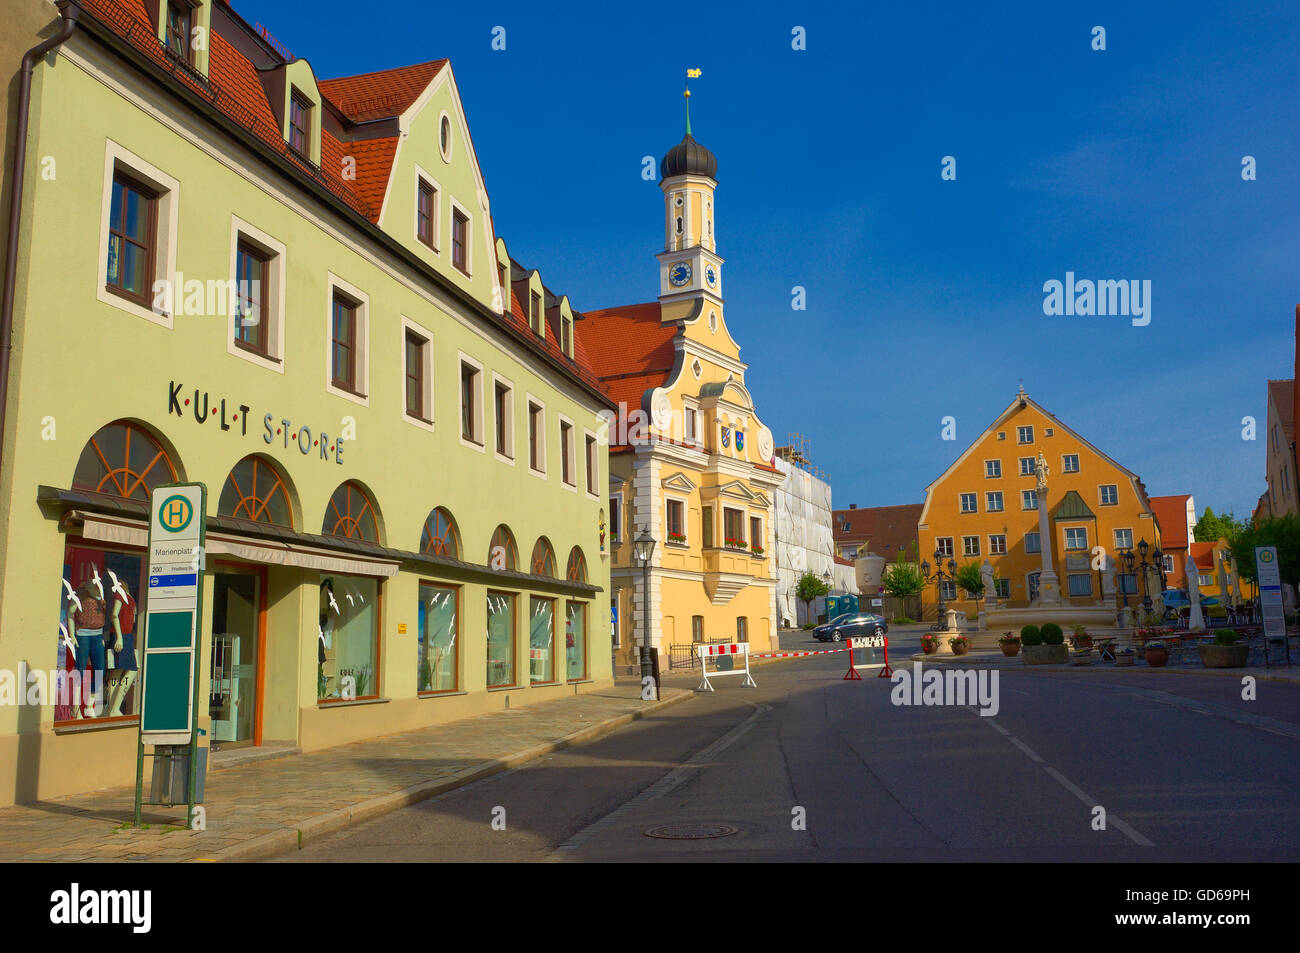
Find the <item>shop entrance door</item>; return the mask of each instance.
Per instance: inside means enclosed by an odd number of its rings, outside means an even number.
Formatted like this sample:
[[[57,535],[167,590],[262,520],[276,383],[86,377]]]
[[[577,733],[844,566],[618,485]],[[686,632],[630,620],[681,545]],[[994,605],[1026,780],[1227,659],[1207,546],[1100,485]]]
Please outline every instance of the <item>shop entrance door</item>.
[[[255,571],[220,571],[214,574],[214,593],[210,661],[211,681],[209,706],[213,750],[259,744],[260,725],[259,668],[264,578]]]

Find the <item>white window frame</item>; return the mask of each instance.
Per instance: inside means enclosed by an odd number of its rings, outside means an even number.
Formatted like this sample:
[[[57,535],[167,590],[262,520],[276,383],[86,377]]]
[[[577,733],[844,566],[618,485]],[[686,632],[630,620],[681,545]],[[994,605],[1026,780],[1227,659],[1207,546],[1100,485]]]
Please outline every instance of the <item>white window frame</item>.
[[[1007,555],[1007,539],[1006,534],[989,534],[989,555]],[[995,544],[995,540],[1001,540],[1001,548],[999,549]]]
[[[981,556],[981,543],[979,535],[962,535],[963,545],[963,557]],[[973,547],[969,544],[973,541]]]
[[[261,319],[267,339],[269,357],[265,357],[235,345],[235,322],[233,313],[227,316],[227,352],[248,362],[280,374],[285,373],[285,263],[286,249],[284,244],[236,216],[231,215],[230,280],[235,283],[237,276],[238,247],[241,238],[260,249],[268,258],[266,268],[269,286],[263,288],[261,298],[262,312]]]
[[[1022,499],[1022,511],[1032,511],[1037,510],[1037,491],[1033,489],[1025,489],[1021,491]],[[1031,494],[1034,502],[1032,506],[1027,504]]]
[[[473,256],[474,234],[474,217],[472,211],[457,201],[454,197],[449,195],[448,202],[451,209],[460,211],[466,217],[466,241],[465,268],[463,272],[454,265],[454,256],[452,252],[453,234],[451,213],[449,212],[449,226],[447,244],[449,257],[448,262],[451,266],[450,270],[457,273],[466,278],[472,278],[474,274]]]
[[[529,446],[528,471],[537,478],[544,480],[548,479],[547,461],[546,418],[546,411],[545,402],[526,391],[526,413],[525,424],[528,431]],[[532,463],[532,443],[534,436],[532,421],[532,410],[533,405],[537,406],[540,412],[540,417],[537,430],[538,448],[538,456],[540,464],[540,469],[534,467]]]
[[[749,528],[748,523],[748,511],[746,507],[742,506],[732,506],[724,503],[721,504],[722,526],[721,525],[723,544],[721,548],[728,549],[725,532],[726,522],[725,514],[728,509],[742,514],[740,524],[742,529],[742,533],[747,536]],[[749,543],[748,539],[742,539],[747,549]]]
[[[1017,425],[1017,445],[1030,445],[1034,443],[1034,425]],[[1022,439],[1026,430],[1028,431],[1028,439]]]
[[[1133,546],[1133,530],[1130,528],[1120,527],[1113,530],[1116,551],[1117,550],[1131,549]],[[1127,544],[1120,543],[1120,532],[1128,533],[1128,540]]]
[[[324,369],[326,392],[365,407],[370,407],[369,345],[369,296],[358,288],[331,272],[327,272],[325,318],[325,356]],[[332,319],[335,290],[340,291],[356,302],[355,362],[356,384],[359,393],[353,393],[334,386],[332,382]]]
[[[685,497],[672,494],[664,494],[664,538],[666,545],[679,546],[686,546],[690,545],[689,524],[689,500]],[[669,515],[669,502],[680,504],[682,508],[682,527],[684,539],[680,542],[668,540],[668,534],[670,530]]]
[[[1081,464],[1079,454],[1074,453],[1072,454],[1062,454],[1062,474],[1076,474],[1081,472]],[[1073,469],[1069,468],[1067,462],[1071,459],[1075,460],[1075,465]]]
[[[586,473],[588,457],[590,460],[590,467],[591,479],[585,487],[585,493],[588,498],[599,500],[599,489],[602,485],[602,476],[600,470],[600,440],[598,434],[584,427],[583,432],[584,466],[584,474]]]
[[[699,446],[701,442],[701,417],[698,404],[688,400],[683,400],[683,441],[693,446]],[[692,413],[694,417],[694,433],[687,433],[687,426]]]
[[[557,435],[561,457],[560,466],[560,484],[564,489],[574,492],[578,490],[578,475],[576,471],[577,456],[576,451],[576,441],[577,429],[572,420],[564,415],[557,413]],[[566,425],[569,433],[568,447],[566,448],[564,438]],[[564,471],[567,466],[569,472],[570,480],[564,480]]]
[[[515,403],[515,390],[513,381],[493,371],[492,377],[493,411],[493,454],[496,460],[514,467],[516,460],[515,446],[516,440]],[[506,427],[506,454],[501,453],[496,447],[497,418],[496,393],[498,384],[504,385],[508,392],[506,401],[508,416]]]
[[[442,222],[442,201],[443,191],[440,183],[417,163],[413,166],[415,170],[412,215],[413,236],[416,246],[438,258],[442,258],[441,253],[443,247],[441,226]],[[432,220],[432,248],[419,238],[419,195],[421,179],[434,189],[434,202],[431,210]]]
[[[987,459],[984,461],[985,475],[985,479],[1000,479],[1002,476],[1001,459]],[[990,472],[992,469],[996,469],[996,472]]]
[[[399,360],[398,366],[401,370],[403,383],[399,405],[400,416],[408,424],[431,433],[435,432],[434,419],[434,380],[433,337],[431,332],[404,315],[400,315]],[[412,417],[408,412],[406,405],[405,381],[406,345],[408,332],[422,338],[425,344],[423,358],[423,371],[424,393],[421,398],[422,406],[427,421]]]
[[[1066,552],[1087,552],[1089,549],[1087,527],[1064,527],[1063,532],[1064,548]],[[1070,546],[1071,533],[1083,533],[1083,546]]]
[[[1215,586],[1216,584],[1213,574],[1202,573],[1198,569],[1198,587],[1203,588],[1210,588]]]
[[[1021,477],[1032,476],[1036,476],[1036,459],[1033,457],[1019,457],[1018,459],[1020,474]],[[1027,470],[1025,465],[1027,461],[1029,465]]]
[[[985,491],[986,503],[985,512],[1004,512],[1004,496],[1003,491],[998,491]],[[996,496],[997,507],[993,507],[993,501]]]
[[[1175,566],[1173,554],[1168,553],[1163,554],[1164,570],[1167,576],[1173,574],[1177,571]]]
[[[440,156],[444,162],[450,164],[454,155],[455,141],[455,131],[456,123],[452,122],[449,112],[445,109],[440,112],[436,134]],[[447,140],[447,148],[443,151],[441,140],[442,123],[444,119],[448,121],[449,133]]]
[[[978,513],[978,492],[971,492],[969,493],[959,493],[959,513],[962,514]],[[971,497],[973,504],[969,510],[965,508],[965,497]]]
[[[461,445],[481,453],[486,453],[486,444],[485,439],[476,440],[466,439],[462,430],[463,392],[463,367],[467,365],[477,370],[476,387],[477,391],[474,408],[474,418],[475,437],[486,438],[484,425],[485,413],[483,396],[485,375],[483,363],[458,349],[456,369],[457,388],[456,423],[458,438]]]
[[[753,537],[753,529],[752,524],[755,519],[759,520],[759,534],[761,538],[758,542],[763,548],[765,556],[767,548],[766,539],[766,521],[763,514],[750,512],[748,515],[748,523],[747,530]],[[756,540],[751,538],[747,542],[751,553]]]
[[[940,581],[939,585],[940,589],[940,594],[944,601],[950,602],[957,601],[957,590],[955,582],[950,579],[945,579]]]
[[[1098,495],[1099,505],[1104,506],[1118,506],[1118,484],[1104,484],[1098,486]],[[1107,502],[1105,498],[1105,488],[1113,488],[1115,492],[1113,500]]]
[[[180,182],[110,139],[106,141],[99,239],[99,256],[93,273],[96,289],[96,298],[103,303],[171,330],[178,300],[183,300],[183,289],[175,287]],[[148,185],[158,193],[153,275],[154,283],[164,279],[172,284],[171,309],[164,311],[145,307],[107,290],[107,263],[114,174],[119,167],[125,172]],[[152,286],[148,291],[151,301],[157,297]]]
[[[935,545],[936,551],[942,552],[942,558],[955,558],[955,541],[954,537],[935,537]],[[945,547],[940,544],[946,541],[947,544],[945,552]]]

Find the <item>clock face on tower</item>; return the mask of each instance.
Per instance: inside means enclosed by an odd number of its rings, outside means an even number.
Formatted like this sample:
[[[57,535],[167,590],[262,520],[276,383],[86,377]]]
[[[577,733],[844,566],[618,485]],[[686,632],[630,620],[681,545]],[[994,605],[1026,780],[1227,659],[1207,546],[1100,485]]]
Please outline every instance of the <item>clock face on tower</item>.
[[[685,262],[679,262],[671,267],[669,274],[670,281],[676,286],[682,286],[688,283],[691,278],[691,267],[689,263]]]
[[[705,275],[707,283],[711,288],[716,285],[717,275],[715,267],[711,264],[706,266]]]

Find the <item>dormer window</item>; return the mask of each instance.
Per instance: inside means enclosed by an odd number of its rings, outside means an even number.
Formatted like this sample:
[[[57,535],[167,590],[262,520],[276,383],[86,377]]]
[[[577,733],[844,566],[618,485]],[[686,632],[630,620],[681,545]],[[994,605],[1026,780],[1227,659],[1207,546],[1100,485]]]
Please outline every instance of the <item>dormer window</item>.
[[[541,313],[541,296],[535,292],[530,295],[530,326],[535,333],[542,334]]]
[[[289,146],[303,158],[310,158],[311,150],[311,123],[312,103],[295,88],[291,90],[290,103],[289,130]]]
[[[566,356],[570,356],[571,319],[567,316],[561,316],[561,349]]]
[[[191,45],[191,37],[193,26],[193,9],[186,3],[168,2],[166,12],[166,46],[170,54],[188,65],[194,65]]]

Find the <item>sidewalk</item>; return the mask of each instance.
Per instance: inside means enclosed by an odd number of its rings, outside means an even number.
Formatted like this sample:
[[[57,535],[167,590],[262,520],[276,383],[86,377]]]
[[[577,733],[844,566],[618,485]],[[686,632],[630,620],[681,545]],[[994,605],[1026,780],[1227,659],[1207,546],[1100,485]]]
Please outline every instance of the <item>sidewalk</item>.
[[[206,831],[185,830],[185,807],[144,806],[142,820],[149,828],[131,829],[134,787],[113,788],[32,804],[0,809],[0,861],[243,861],[263,858],[298,848],[304,842],[401,808],[560,749],[600,737],[632,721],[694,696],[693,691],[664,687],[660,702],[641,702],[638,684],[627,683],[590,694],[494,713],[318,751],[209,772],[206,777]]]

